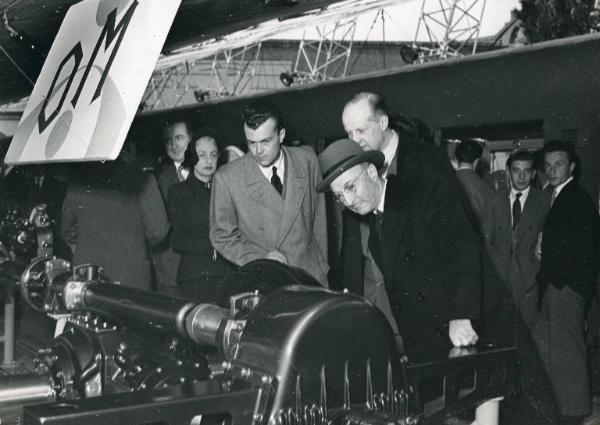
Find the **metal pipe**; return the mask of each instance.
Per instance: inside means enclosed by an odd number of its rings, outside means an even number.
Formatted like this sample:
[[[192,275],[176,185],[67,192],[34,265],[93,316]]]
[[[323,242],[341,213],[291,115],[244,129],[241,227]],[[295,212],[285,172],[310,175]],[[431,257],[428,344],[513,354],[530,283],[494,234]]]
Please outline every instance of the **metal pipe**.
[[[229,311],[212,304],[199,304],[187,315],[186,324],[186,329],[188,336],[196,343],[217,347],[218,343],[218,335],[220,327],[223,321],[228,319],[230,315]]]
[[[143,328],[150,327],[161,331],[175,333],[181,337],[188,338],[198,343],[214,346],[218,345],[217,334],[222,321],[230,317],[230,311],[212,304],[196,304],[180,299],[117,285],[100,282],[85,282],[69,281],[64,285],[63,299],[68,310],[81,310],[95,313],[106,319],[125,323],[129,326],[135,326]]]
[[[187,336],[185,328],[185,316],[196,305],[182,299],[167,297],[163,295],[139,290],[114,284],[91,282],[83,288],[82,299],[83,309],[100,315],[104,318],[124,322],[129,326],[148,327],[163,331],[176,333],[181,336]]]
[[[22,405],[35,402],[53,401],[57,398],[50,378],[46,375],[32,374],[24,374],[22,375],[9,375],[0,378],[0,406],[4,406],[16,404]]]

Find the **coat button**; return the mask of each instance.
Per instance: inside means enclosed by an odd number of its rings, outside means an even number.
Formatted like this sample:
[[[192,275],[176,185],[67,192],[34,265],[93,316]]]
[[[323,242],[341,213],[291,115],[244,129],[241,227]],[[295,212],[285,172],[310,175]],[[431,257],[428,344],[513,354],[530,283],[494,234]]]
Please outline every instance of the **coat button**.
[[[419,292],[416,297],[417,301],[423,302],[426,298],[425,293],[423,292]]]
[[[405,255],[405,260],[408,261],[412,261],[414,259],[415,255],[414,251],[407,251]]]

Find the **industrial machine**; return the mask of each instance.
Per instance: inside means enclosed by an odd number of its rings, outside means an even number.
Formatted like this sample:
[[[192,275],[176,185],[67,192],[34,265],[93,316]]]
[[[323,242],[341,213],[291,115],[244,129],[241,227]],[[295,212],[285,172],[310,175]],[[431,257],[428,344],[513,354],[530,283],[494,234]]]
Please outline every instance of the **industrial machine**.
[[[73,268],[61,259],[45,257],[34,260],[25,270],[20,281],[21,296],[35,308],[68,321],[62,333],[38,353],[35,373],[0,378],[0,408],[13,404],[23,405],[24,424],[157,424],[270,424],[293,425],[350,424],[398,424],[437,423],[453,411],[503,393],[514,359],[511,349],[454,359],[452,368],[442,362],[427,361],[420,365],[409,365],[398,348],[391,329],[381,312],[361,297],[323,289],[306,273],[263,259],[242,268],[238,273],[215,284],[209,299],[184,300],[132,289],[107,281],[98,265],[87,264]],[[420,387],[437,376],[444,385],[441,395],[434,391],[433,401],[424,400]],[[473,370],[477,376],[466,386],[459,384]]]

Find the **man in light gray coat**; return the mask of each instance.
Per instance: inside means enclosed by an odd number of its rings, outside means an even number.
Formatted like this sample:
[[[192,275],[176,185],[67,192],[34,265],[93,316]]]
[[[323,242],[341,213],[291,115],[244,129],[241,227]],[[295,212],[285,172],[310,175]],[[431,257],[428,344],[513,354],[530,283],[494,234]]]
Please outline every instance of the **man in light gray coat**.
[[[275,105],[260,100],[248,106],[243,113],[244,130],[249,152],[243,157],[220,168],[213,179],[210,214],[210,239],[216,250],[228,260],[241,266],[253,260],[264,258],[278,261],[304,270],[315,278],[323,285],[327,285],[327,234],[324,195],[316,192],[316,186],[322,179],[316,155],[309,149],[301,147],[285,147],[281,145],[285,136],[281,113]]]

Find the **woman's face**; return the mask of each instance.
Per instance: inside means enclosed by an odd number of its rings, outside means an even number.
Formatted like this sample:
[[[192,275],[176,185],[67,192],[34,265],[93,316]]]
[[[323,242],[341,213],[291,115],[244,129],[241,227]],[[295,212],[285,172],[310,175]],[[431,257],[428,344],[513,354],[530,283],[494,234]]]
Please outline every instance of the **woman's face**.
[[[196,152],[199,158],[197,163],[194,168],[194,173],[197,178],[203,181],[210,181],[216,170],[217,166],[218,152],[215,140],[209,136],[199,138],[195,143]]]

